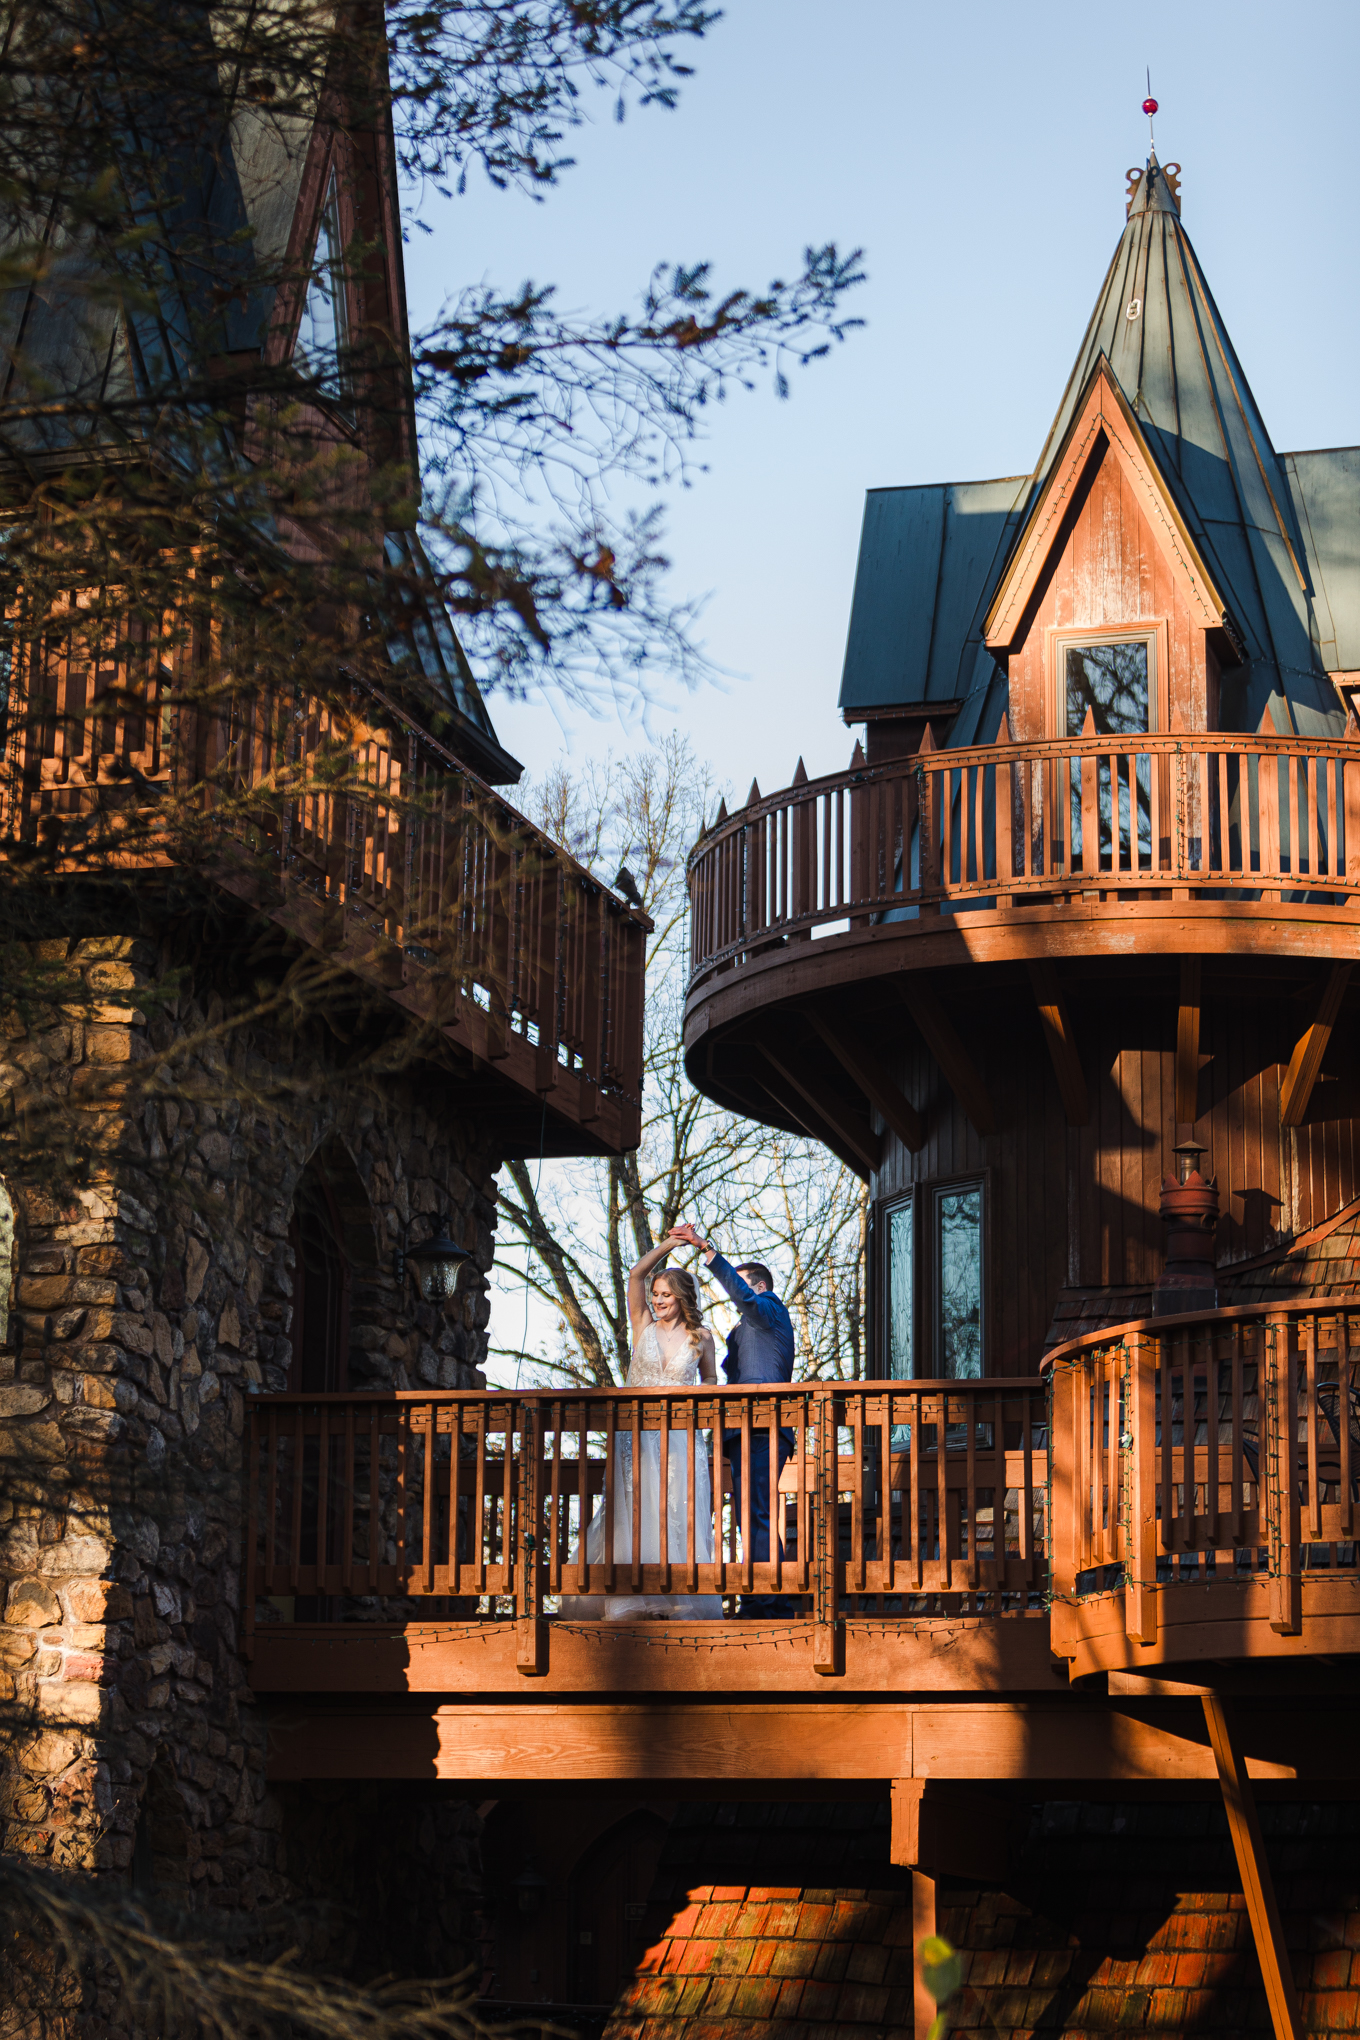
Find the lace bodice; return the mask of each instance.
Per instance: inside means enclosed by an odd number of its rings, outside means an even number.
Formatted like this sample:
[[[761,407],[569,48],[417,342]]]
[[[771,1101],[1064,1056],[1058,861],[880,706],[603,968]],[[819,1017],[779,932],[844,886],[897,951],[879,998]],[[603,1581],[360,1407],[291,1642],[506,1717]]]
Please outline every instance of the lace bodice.
[[[698,1376],[698,1353],[694,1345],[685,1342],[669,1360],[663,1354],[654,1324],[648,1323],[633,1351],[627,1378],[627,1386],[679,1389],[695,1386]]]

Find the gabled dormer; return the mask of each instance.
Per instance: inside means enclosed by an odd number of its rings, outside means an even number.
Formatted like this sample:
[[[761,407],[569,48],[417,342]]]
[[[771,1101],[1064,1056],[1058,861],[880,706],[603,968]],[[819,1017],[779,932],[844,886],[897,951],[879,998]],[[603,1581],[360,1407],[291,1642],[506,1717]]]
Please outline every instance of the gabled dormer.
[[[1237,665],[1241,640],[1224,600],[1105,356],[1100,355],[1036,496],[985,619],[982,641],[1008,675],[1008,711],[1012,736],[1021,741],[1080,735],[1089,711],[1102,735],[1216,727],[1220,708],[1219,671]]]
[[[1040,458],[1026,479],[872,491],[867,505],[841,694],[844,720],[868,724],[870,754],[913,749],[929,719],[937,743],[990,743],[1006,714],[1016,739],[1067,734],[1078,705],[1136,719],[1120,727],[1271,729],[1301,735],[1340,734],[1353,683],[1360,687],[1360,457],[1354,449],[1278,455],[1181,220],[1178,172],[1151,157],[1131,178],[1126,222]]]

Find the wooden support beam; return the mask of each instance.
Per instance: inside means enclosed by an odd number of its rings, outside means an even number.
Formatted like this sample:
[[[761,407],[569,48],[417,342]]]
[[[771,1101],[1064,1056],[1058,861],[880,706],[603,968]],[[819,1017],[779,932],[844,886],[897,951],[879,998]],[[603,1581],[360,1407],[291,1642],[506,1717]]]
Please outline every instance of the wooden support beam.
[[[773,1049],[763,1042],[758,1044],[762,1055],[776,1073],[813,1111],[817,1117],[834,1131],[842,1148],[847,1148],[858,1157],[863,1170],[871,1172],[879,1167],[882,1139],[872,1131],[867,1120],[820,1079],[794,1059],[785,1048]]]
[[[898,982],[901,997],[933,1057],[976,1131],[983,1136],[996,1131],[995,1113],[987,1089],[935,993],[923,985],[909,980]]]
[[[984,1884],[1003,1884],[1009,1869],[1011,1832],[1015,1825],[1015,1808],[1006,1800],[973,1790],[971,1786],[928,1778],[896,1778],[892,1781],[890,1859],[897,1866],[928,1869],[932,1874],[956,1876]]]
[[[1299,1126],[1303,1121],[1342,1002],[1353,966],[1343,962],[1332,967],[1314,1020],[1295,1046],[1281,1092],[1281,1123],[1286,1126]]]
[[[916,1151],[925,1144],[925,1128],[923,1119],[877,1056],[858,1041],[838,1033],[815,1012],[808,1011],[804,1014],[812,1028],[874,1108],[878,1110],[888,1127],[909,1150]]]
[[[822,1120],[803,1096],[762,1059],[763,1075],[750,1079],[770,1100],[777,1111],[786,1118],[792,1119],[807,1137],[827,1147],[855,1174],[866,1180],[870,1172],[861,1158],[842,1141],[837,1133]]]
[[[933,1873],[920,1869],[912,1869],[912,1918],[913,1950],[918,1952],[924,1941],[938,1933],[938,1879]],[[913,1962],[914,1988],[914,2040],[929,2040],[935,2026],[937,2006],[925,1984],[921,1962],[917,1953]]]
[[[1175,1119],[1178,1125],[1193,1126],[1198,1117],[1199,1046],[1201,1013],[1201,959],[1197,956],[1186,956],[1181,958],[1175,1081]]]
[[[1202,1704],[1216,1765],[1276,2040],[1306,2040],[1254,1797],[1228,1705],[1221,1695],[1205,1692]]]
[[[1089,1123],[1089,1095],[1073,1028],[1054,966],[1046,959],[1027,963],[1028,974],[1069,1125],[1079,1127]]]

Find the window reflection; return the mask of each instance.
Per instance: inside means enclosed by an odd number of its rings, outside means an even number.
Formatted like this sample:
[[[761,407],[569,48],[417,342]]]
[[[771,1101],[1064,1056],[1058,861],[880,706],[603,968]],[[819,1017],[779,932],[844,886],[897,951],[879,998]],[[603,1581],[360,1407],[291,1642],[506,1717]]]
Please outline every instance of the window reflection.
[[[982,1302],[983,1292],[982,1245],[982,1186],[975,1184],[936,1192],[937,1298],[937,1356],[940,1375],[957,1379],[979,1379],[983,1372]]]
[[[1088,710],[1092,713],[1096,732],[1102,735],[1125,735],[1149,730],[1149,648],[1146,640],[1065,647],[1066,729],[1068,736],[1081,735]]]
[[[910,1198],[891,1208],[887,1216],[888,1234],[888,1272],[887,1295],[888,1338],[888,1373],[891,1379],[908,1380],[914,1377],[914,1321],[913,1204]]]
[[[347,385],[343,359],[348,339],[337,184],[333,175],[319,219],[312,273],[300,318],[295,353],[298,364],[317,376],[328,393],[341,395]]]

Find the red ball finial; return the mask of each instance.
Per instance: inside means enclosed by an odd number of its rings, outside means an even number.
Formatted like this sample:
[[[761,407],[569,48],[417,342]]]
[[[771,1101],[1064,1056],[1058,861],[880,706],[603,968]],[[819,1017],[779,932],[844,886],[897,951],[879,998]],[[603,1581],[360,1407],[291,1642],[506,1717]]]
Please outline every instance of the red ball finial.
[[[1150,118],[1155,115],[1158,110],[1158,103],[1155,98],[1149,97],[1142,102],[1142,111]]]

